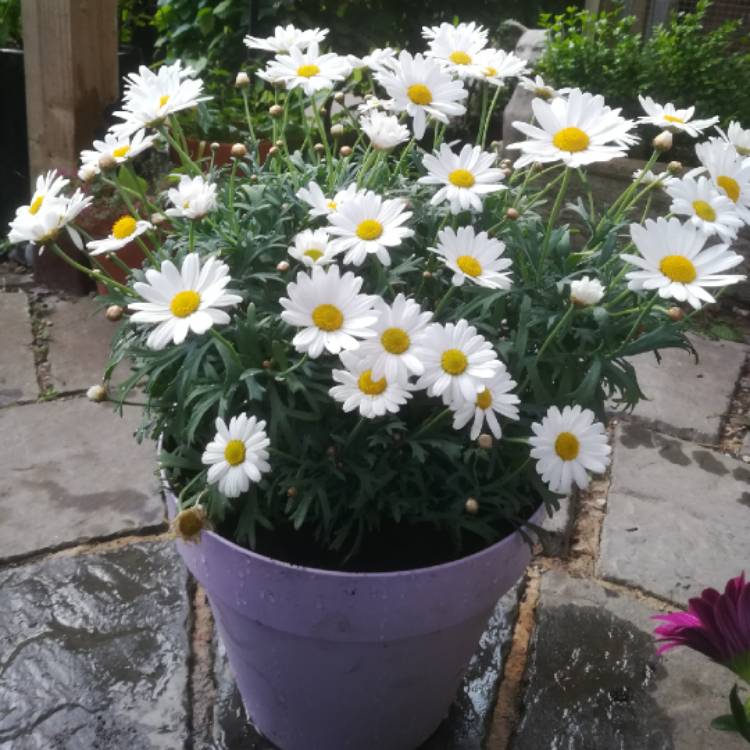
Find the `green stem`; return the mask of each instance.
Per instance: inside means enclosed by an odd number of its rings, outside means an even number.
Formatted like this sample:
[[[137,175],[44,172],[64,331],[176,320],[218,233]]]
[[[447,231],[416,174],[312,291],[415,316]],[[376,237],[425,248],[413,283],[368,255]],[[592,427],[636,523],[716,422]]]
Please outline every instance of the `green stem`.
[[[489,125],[501,90],[501,86],[497,86],[489,107],[482,129],[480,142],[480,146],[484,149],[486,141]]]
[[[537,270],[537,275],[540,279],[546,262],[552,235],[562,204],[562,202],[566,194],[571,173],[570,169],[565,167],[561,184],[550,214],[549,219]]]
[[[544,353],[550,345],[557,335],[561,328],[565,325],[572,315],[575,309],[575,305],[571,302],[567,309],[556,325],[547,337],[540,348],[536,356],[538,360]]]
[[[243,87],[242,91],[242,95],[245,115],[248,128],[248,131],[253,147],[257,147],[257,141],[252,122],[252,118],[250,112],[247,91]]]
[[[637,331],[643,319],[650,311],[659,298],[658,292],[655,292],[647,304],[642,308],[640,313],[633,324],[628,334],[619,349],[621,352],[632,338]]]
[[[428,420],[417,430],[413,436],[415,438],[427,432],[436,424],[440,421],[447,415],[451,413],[451,408],[446,408],[441,411],[435,416]]]
[[[242,365],[242,363],[239,355],[232,343],[228,340],[213,327],[210,329],[210,334],[218,341],[227,349],[238,364]]]
[[[441,311],[450,298],[451,298],[457,287],[452,284],[450,288],[442,298],[439,303],[433,315],[435,319],[437,319]]]
[[[55,254],[57,255],[69,265],[93,279],[114,287],[129,297],[133,297],[134,293],[130,288],[116,282],[102,273],[86,267],[71,258],[54,242],[49,245]]]

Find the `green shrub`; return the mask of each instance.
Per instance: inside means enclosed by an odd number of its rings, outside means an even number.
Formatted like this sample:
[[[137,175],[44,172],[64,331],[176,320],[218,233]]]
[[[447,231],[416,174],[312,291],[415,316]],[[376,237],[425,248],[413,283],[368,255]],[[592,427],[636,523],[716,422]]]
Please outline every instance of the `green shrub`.
[[[21,23],[21,11],[20,0],[0,0],[0,48],[11,48],[20,47],[22,42]]]
[[[731,119],[750,124],[750,52],[747,35],[743,33],[741,21],[726,21],[717,28],[708,31],[704,23],[710,0],[699,0],[695,12],[674,13],[666,23],[655,28],[648,39],[633,31],[634,18],[623,14],[622,8],[596,15],[572,9],[556,15],[548,13],[541,15],[542,25],[550,30],[550,43],[538,66],[539,72],[557,86],[575,86],[602,94],[610,105],[619,106],[631,117],[642,113],[637,98],[638,94],[650,95],[661,103],[670,101],[679,106],[696,106],[698,116],[718,115],[724,125]]]

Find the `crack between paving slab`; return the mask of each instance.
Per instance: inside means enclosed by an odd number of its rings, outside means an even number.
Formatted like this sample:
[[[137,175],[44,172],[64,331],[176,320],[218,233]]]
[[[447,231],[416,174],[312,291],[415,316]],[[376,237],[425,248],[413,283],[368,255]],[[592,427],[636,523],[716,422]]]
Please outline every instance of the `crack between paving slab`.
[[[55,392],[51,382],[50,365],[48,360],[49,344],[49,322],[46,318],[50,313],[44,301],[46,295],[38,290],[29,290],[24,292],[26,295],[31,323],[32,337],[32,349],[40,398],[54,396]]]
[[[506,658],[491,723],[489,738],[486,746],[487,750],[509,750],[511,741],[514,735],[521,717],[523,684],[529,653],[531,639],[536,623],[536,609],[539,599],[541,570],[533,563],[528,570],[520,601],[510,649]]]
[[[743,446],[743,440],[750,426],[750,353],[746,358],[735,385],[735,388],[730,399],[729,406],[721,421],[719,435],[719,447],[721,451],[736,457],[741,454]]]

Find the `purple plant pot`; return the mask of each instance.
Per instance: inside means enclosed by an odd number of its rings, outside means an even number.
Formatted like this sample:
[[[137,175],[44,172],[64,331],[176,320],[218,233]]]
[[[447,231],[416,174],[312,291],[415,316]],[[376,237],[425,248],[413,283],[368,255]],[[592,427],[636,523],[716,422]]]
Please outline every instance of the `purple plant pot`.
[[[253,553],[210,531],[203,531],[199,543],[175,542],[184,562],[205,589],[247,713],[258,730],[282,750],[413,750],[431,735],[447,713],[497,600],[517,582],[530,560],[530,549],[518,532],[480,552],[450,563],[425,568],[387,573],[345,573],[291,565]],[[170,518],[175,514],[176,500],[166,489]],[[538,523],[544,510],[540,508],[531,520]]]

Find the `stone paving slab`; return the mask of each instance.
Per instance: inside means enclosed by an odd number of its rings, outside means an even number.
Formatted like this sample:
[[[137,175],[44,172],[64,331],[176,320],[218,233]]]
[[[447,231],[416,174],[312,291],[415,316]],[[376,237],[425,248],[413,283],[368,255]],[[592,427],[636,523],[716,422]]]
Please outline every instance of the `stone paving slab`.
[[[100,554],[50,558],[35,564],[0,571],[0,750],[178,750],[188,743],[188,660],[186,574],[170,542],[134,544]]]
[[[603,527],[599,571],[604,578],[638,587],[673,601],[685,602],[708,585],[721,588],[726,580],[739,574],[750,558],[750,467],[743,462],[695,444],[658,434],[634,423],[624,423],[617,426],[614,441],[614,456],[606,515]]]
[[[38,395],[38,389],[32,345],[32,330],[26,294],[20,292],[0,292],[0,406],[19,401],[34,400]]]
[[[697,336],[690,336],[700,358],[697,364],[691,354],[682,350],[673,349],[663,350],[660,365],[652,353],[643,354],[630,359],[636,369],[641,389],[650,400],[642,400],[631,414],[647,422],[661,431],[686,439],[717,443],[722,416],[726,413],[745,359],[750,352],[750,346],[724,341],[713,341]]]
[[[59,300],[55,302],[48,318],[50,325],[48,358],[52,385],[60,393],[84,390],[102,381],[109,354],[111,340],[118,325],[107,320],[100,305],[92,297],[82,297],[70,300]]]
[[[710,729],[710,720],[728,710],[728,695],[735,680],[733,673],[686,649],[678,649],[662,657],[656,657],[650,617],[653,613],[642,601],[603,588],[592,581],[576,579],[555,571],[544,574],[523,702],[524,713],[511,750],[741,750],[747,746],[740,738]]]
[[[11,558],[45,549],[154,526],[161,523],[165,515],[156,477],[155,451],[152,444],[137,444],[132,436],[140,420],[140,414],[128,409],[122,419],[106,404],[95,404],[82,397],[0,409],[0,433],[3,437],[3,449],[0,453],[0,559]]]
[[[468,669],[456,700],[448,716],[435,733],[419,750],[480,750],[489,732],[504,661],[509,649],[518,606],[520,587],[516,587],[499,601]],[[213,732],[213,750],[276,750],[276,747],[259,735],[245,719],[245,713],[221,644],[217,640],[215,672],[215,681],[217,686]]]

